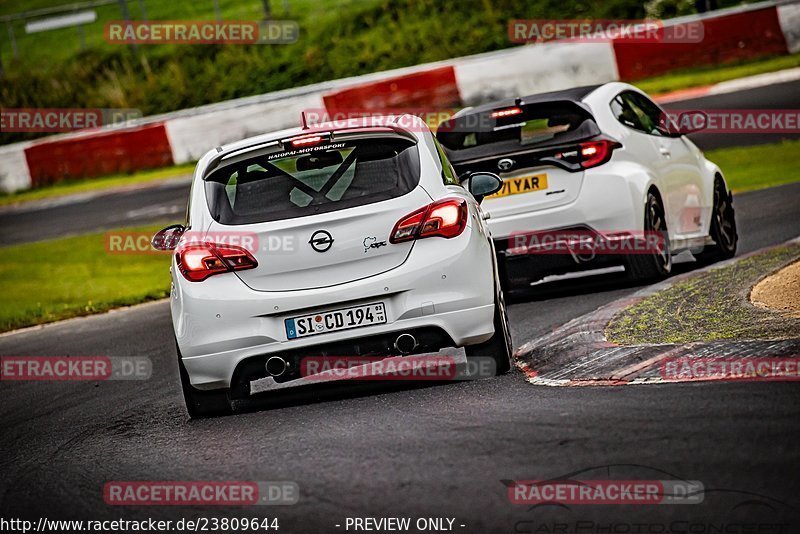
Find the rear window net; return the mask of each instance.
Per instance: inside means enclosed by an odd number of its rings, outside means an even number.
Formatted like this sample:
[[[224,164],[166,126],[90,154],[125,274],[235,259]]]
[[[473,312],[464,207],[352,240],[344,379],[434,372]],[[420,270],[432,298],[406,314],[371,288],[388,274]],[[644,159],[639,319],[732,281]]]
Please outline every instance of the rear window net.
[[[222,224],[235,225],[274,221],[325,213],[386,200],[407,194],[419,184],[420,166],[418,150],[414,143],[404,138],[394,137],[381,137],[330,143],[245,158],[216,169],[206,178],[205,185],[208,206],[213,218]]]

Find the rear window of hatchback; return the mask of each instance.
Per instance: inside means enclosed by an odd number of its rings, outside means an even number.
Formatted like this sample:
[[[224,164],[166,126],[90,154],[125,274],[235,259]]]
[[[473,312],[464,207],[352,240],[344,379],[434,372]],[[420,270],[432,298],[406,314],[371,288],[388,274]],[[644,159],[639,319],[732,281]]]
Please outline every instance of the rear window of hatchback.
[[[205,180],[206,197],[212,217],[222,224],[235,225],[274,221],[313,215],[375,203],[405,195],[417,187],[420,177],[420,159],[417,145],[408,139],[397,137],[377,137],[339,142],[326,142],[319,146],[269,153],[242,159],[214,170]]]

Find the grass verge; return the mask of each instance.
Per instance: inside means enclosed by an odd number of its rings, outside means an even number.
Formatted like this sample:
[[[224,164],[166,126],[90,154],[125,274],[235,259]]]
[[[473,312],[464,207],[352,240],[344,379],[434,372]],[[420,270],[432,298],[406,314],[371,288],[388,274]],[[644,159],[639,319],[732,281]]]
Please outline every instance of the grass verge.
[[[800,181],[800,141],[787,141],[774,144],[721,149],[705,152],[708,158],[719,165],[734,191],[740,192]],[[144,171],[130,175],[118,175],[101,178],[91,178],[59,183],[48,187],[11,194],[0,194],[0,206],[4,205],[48,198],[53,198],[70,194],[114,188],[125,185],[140,184],[168,179],[193,172],[194,164],[186,164],[167,168]]]
[[[106,251],[105,233],[92,234],[0,248],[0,331],[4,331],[84,315],[102,312],[114,308],[166,297],[170,287],[169,268],[169,255],[165,253],[139,254],[111,254]],[[143,232],[150,236],[164,224],[124,229],[119,231]]]
[[[800,66],[800,52],[790,55],[764,57],[723,65],[714,65],[675,71],[667,74],[634,82],[639,87],[646,92],[656,94],[709,85],[740,78],[788,69]]]
[[[148,170],[130,174],[114,175],[105,177],[80,179],[62,182],[45,187],[12,193],[0,193],[0,206],[5,205],[49,198],[53,198],[71,194],[102,190],[125,186],[165,180],[183,175],[189,175],[194,171],[195,163],[157,169]]]
[[[800,258],[800,244],[775,248],[765,253],[738,261],[728,266],[712,270],[674,285],[647,298],[616,315],[605,330],[607,340],[621,345],[665,343],[683,343],[733,339],[774,339],[799,337],[800,333],[800,319],[787,317],[779,313],[756,307],[749,300],[750,288],[762,277]]]
[[[706,157],[718,165],[722,171],[731,189],[735,192],[740,192],[759,189],[794,182],[800,181],[800,139],[773,144],[721,149],[706,152]]]

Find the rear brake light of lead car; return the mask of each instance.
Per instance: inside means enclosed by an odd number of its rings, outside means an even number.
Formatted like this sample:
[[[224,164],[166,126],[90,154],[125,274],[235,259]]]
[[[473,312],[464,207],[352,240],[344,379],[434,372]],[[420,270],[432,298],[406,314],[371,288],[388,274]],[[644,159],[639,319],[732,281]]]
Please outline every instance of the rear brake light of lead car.
[[[285,149],[292,148],[303,148],[316,146],[330,141],[330,134],[325,133],[310,135],[306,134],[300,136],[282,140],[281,144]]]
[[[432,203],[407,215],[396,223],[390,237],[390,243],[398,243],[431,237],[453,238],[461,234],[467,225],[468,216],[467,203],[462,199],[444,199]]]
[[[213,275],[223,273],[255,268],[258,264],[256,260],[248,250],[238,246],[209,243],[187,245],[176,250],[177,267],[187,280],[194,282],[202,281]]]
[[[577,165],[582,169],[586,169],[598,166],[605,163],[610,160],[613,150],[622,147],[621,143],[612,139],[600,139],[581,143],[573,149],[563,151],[555,154],[553,158],[572,164]]]
[[[521,114],[523,110],[518,107],[511,107],[513,108],[499,109],[491,112],[491,118],[501,118]]]

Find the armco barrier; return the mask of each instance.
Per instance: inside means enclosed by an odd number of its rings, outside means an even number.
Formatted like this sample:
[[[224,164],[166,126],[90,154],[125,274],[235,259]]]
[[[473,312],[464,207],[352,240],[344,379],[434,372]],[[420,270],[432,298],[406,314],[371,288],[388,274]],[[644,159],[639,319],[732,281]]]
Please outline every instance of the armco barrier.
[[[708,16],[702,18],[704,32],[702,41],[695,43],[642,43],[615,41],[613,45],[619,72],[620,80],[632,81],[682,68],[717,64],[769,54],[787,54],[788,50],[775,6],[768,6],[757,10],[751,10],[720,16]],[[684,23],[680,22],[670,24],[676,26],[697,23],[695,18]]]
[[[71,177],[93,177],[166,166],[173,164],[172,151],[163,122],[129,129],[106,131],[85,134],[74,137],[66,136],[57,139],[34,142],[24,151],[33,187],[49,184]]]
[[[457,84],[453,66],[444,66],[401,76],[389,78],[344,89],[323,96],[325,106],[328,111],[361,109],[368,110],[415,107],[423,107],[444,108],[461,105],[461,98]]]

